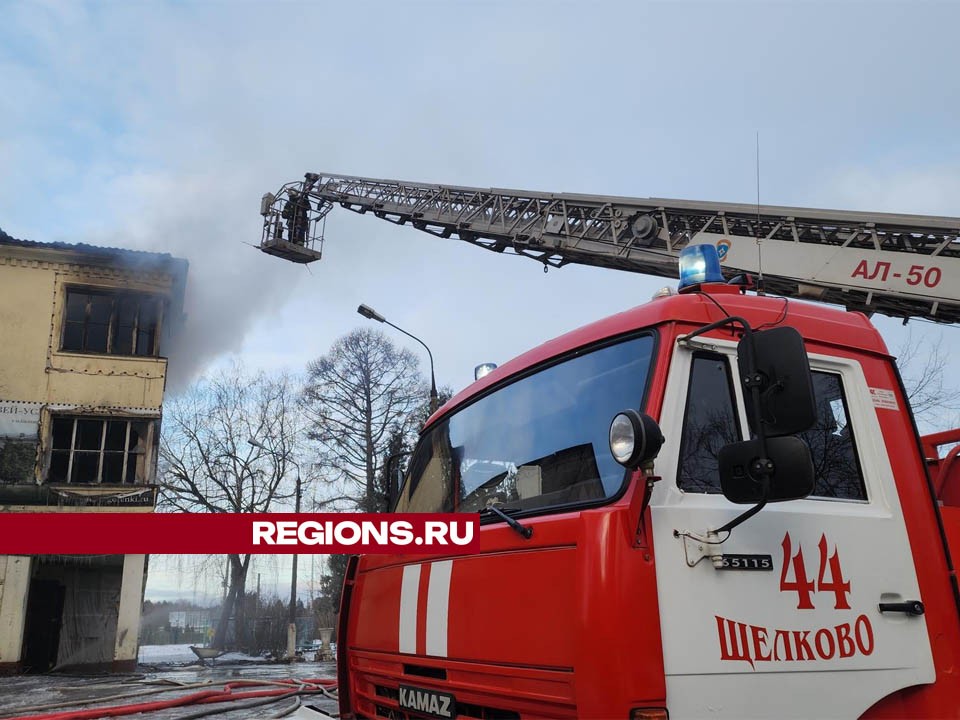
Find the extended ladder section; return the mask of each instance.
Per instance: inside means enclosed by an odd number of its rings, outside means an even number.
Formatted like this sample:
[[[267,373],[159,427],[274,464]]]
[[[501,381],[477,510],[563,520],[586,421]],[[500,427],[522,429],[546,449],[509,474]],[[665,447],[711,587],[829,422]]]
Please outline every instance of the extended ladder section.
[[[548,268],[574,263],[676,278],[678,252],[691,243],[710,243],[718,248],[725,276],[747,273],[762,275],[765,290],[776,294],[820,300],[864,312],[953,323],[960,321],[960,218],[842,211],[693,201],[470,188],[308,173],[304,181],[285,184],[279,193],[265,195],[261,207],[264,223],[261,250],[299,263],[320,259],[323,219],[335,205],[447,238],[456,238],[491,250],[534,258]]]

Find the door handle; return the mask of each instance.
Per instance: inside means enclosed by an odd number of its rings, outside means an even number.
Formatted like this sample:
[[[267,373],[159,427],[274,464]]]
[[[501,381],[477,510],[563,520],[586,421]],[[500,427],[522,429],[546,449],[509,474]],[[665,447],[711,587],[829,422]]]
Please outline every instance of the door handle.
[[[924,605],[921,601],[915,600],[911,601],[888,603],[879,603],[878,608],[881,613],[888,612],[901,612],[908,615],[919,616],[923,615],[925,611]]]

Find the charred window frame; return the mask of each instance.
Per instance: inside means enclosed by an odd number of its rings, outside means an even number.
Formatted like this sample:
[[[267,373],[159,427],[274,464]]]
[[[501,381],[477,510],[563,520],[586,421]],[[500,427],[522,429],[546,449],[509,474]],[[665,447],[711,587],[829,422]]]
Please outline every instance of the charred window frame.
[[[141,292],[115,291],[73,287],[66,290],[65,306],[60,350],[67,352],[92,353],[133,356],[154,357],[159,355],[159,340],[165,300],[160,295]]]
[[[47,481],[51,483],[88,485],[93,484],[142,484],[146,483],[147,451],[153,421],[148,419],[89,416],[60,416],[51,417],[51,455]]]

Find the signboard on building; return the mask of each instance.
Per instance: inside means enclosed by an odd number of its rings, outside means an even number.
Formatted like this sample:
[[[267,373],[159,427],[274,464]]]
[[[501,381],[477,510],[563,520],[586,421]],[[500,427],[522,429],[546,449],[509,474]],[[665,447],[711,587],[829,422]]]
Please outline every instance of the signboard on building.
[[[6,401],[0,400],[0,438],[37,438],[42,403],[28,402]]]
[[[57,505],[63,506],[86,507],[149,507],[155,504],[156,487],[147,487],[133,491],[107,494],[74,492],[57,488],[51,488],[51,494],[57,498]]]

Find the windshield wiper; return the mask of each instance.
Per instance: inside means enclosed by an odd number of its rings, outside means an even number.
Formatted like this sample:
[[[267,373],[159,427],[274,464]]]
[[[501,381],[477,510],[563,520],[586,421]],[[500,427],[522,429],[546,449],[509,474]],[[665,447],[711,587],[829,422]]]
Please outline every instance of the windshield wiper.
[[[531,537],[533,533],[533,529],[522,524],[502,510],[495,506],[491,505],[483,508],[479,511],[481,516],[492,513],[499,517],[509,525],[513,529],[527,539]]]

